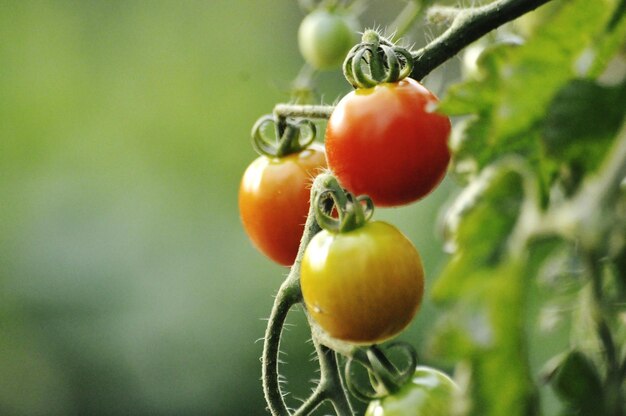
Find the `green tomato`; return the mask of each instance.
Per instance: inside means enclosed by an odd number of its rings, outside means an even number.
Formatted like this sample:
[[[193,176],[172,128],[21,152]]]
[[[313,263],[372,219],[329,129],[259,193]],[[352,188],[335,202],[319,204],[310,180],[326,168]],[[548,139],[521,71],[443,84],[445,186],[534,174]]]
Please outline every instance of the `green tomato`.
[[[432,368],[422,366],[418,366],[412,378],[394,394],[386,396],[381,399],[371,401],[364,416],[451,416],[453,409],[454,397],[458,389],[455,383],[444,373]]]
[[[355,19],[350,15],[323,9],[318,9],[307,15],[301,23],[298,33],[298,42],[300,51],[306,62],[316,69],[322,70],[333,69],[340,66],[351,48],[358,40],[357,35],[358,25]]]

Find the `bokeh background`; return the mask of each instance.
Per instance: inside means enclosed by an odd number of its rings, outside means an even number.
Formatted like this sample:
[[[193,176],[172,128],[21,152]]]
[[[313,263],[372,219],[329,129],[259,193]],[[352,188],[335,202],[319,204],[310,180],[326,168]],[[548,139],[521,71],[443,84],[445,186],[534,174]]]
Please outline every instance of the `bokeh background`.
[[[180,1],[0,0],[0,415],[264,415],[265,411],[260,379],[261,339],[274,295],[287,271],[256,252],[240,227],[236,192],[242,172],[255,155],[250,146],[249,131],[255,120],[289,98],[288,88],[302,65],[295,36],[303,12],[294,0]],[[449,180],[428,198],[407,208],[378,210],[375,217],[395,222],[413,241],[423,255],[429,285],[445,259],[436,225],[438,212],[454,190]],[[283,348],[291,404],[308,393],[315,375],[307,329],[300,311],[292,313]],[[386,26],[404,5],[404,1],[374,1],[360,19],[363,27]],[[428,298],[412,326],[400,338],[422,349],[436,313]],[[326,104],[350,90],[338,71],[319,75],[319,91]],[[456,74],[454,61],[426,81],[435,91]],[[424,41],[418,37],[409,40],[418,44]]]

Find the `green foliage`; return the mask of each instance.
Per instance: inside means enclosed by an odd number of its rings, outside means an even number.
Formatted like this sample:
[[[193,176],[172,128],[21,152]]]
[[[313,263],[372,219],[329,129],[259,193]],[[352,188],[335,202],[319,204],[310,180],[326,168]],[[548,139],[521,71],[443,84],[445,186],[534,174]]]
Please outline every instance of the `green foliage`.
[[[498,44],[487,47],[479,59],[479,76],[448,88],[439,109],[452,116],[468,116],[456,126],[453,143],[454,157],[453,171],[467,184],[447,211],[445,222],[448,245],[454,254],[433,288],[434,300],[447,308],[431,341],[431,352],[441,359],[463,363],[459,368],[468,381],[463,414],[487,416],[540,414],[544,410],[560,409],[566,414],[623,414],[612,398],[620,388],[611,383],[611,363],[599,366],[581,352],[572,353],[561,361],[551,382],[562,404],[544,404],[552,399],[545,385],[537,381],[545,361],[531,354],[537,341],[529,338],[529,333],[539,334],[540,315],[558,303],[567,287],[567,320],[573,320],[570,338],[599,362],[612,344],[623,345],[621,340],[601,335],[602,322],[607,323],[614,336],[620,337],[616,317],[625,299],[623,291],[606,289],[620,284],[608,280],[597,262],[609,253],[608,244],[579,247],[578,223],[605,215],[623,231],[624,218],[615,197],[620,189],[601,190],[587,179],[593,175],[611,174],[607,164],[624,121],[626,109],[626,80],[609,86],[601,81],[608,63],[624,46],[626,19],[616,20],[612,8],[583,0],[575,0],[565,4],[521,46]],[[597,240],[612,239],[612,256],[617,268],[624,263],[624,238],[609,238],[609,231],[590,225]],[[585,212],[592,205],[583,203],[603,192],[613,194],[601,211]],[[560,276],[550,290],[538,289],[552,278],[545,273],[556,265]],[[590,220],[586,224],[602,223]]]
[[[557,92],[549,107],[543,123],[542,139],[547,156],[557,164],[561,163],[566,168],[572,183],[569,187],[575,187],[585,174],[596,170],[606,155],[619,128],[626,112],[626,82],[616,86],[603,86],[592,80],[580,79],[574,79]]]
[[[596,399],[602,396],[602,383],[593,362],[583,353],[575,350],[566,355],[556,371],[551,382],[556,393],[566,402],[568,406],[579,412],[581,416],[590,415],[605,414],[606,410],[603,406],[602,402]]]
[[[536,168],[540,166],[542,157],[541,130],[545,116],[556,93],[573,78],[596,75],[606,64],[606,58],[613,55],[618,45],[615,40],[623,31],[623,24],[607,36],[603,36],[607,19],[611,16],[610,9],[585,0],[577,0],[566,4],[553,20],[544,26],[523,46],[499,45],[489,48],[483,53],[478,62],[482,77],[450,87],[440,105],[440,109],[450,115],[474,114],[465,124],[453,144],[458,164],[462,162],[465,170],[469,161],[475,173],[505,154],[514,153],[526,157],[528,162]]]
[[[525,339],[523,334],[526,266],[518,259],[511,256],[508,239],[514,228],[522,206],[524,196],[523,175],[513,169],[518,163],[510,163],[486,169],[480,177],[466,189],[459,199],[462,203],[460,212],[451,209],[447,221],[449,226],[456,224],[456,229],[451,231],[457,248],[454,256],[439,278],[433,291],[435,300],[453,305],[449,317],[444,317],[433,344],[433,351],[455,360],[468,359],[472,368],[470,393],[472,402],[470,413],[478,415],[524,415],[531,414],[536,405],[533,387],[525,353]],[[506,368],[507,377],[502,377],[502,368]],[[498,391],[498,401],[492,396]]]

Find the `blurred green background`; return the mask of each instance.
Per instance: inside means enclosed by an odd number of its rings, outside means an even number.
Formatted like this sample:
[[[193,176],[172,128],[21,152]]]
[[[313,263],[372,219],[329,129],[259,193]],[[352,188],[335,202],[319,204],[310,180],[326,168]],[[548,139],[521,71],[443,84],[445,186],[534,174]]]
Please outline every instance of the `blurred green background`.
[[[256,119],[287,99],[289,86],[302,64],[296,42],[296,30],[304,12],[291,0],[189,1],[1,1],[0,13],[0,415],[265,415],[260,378],[261,339],[274,294],[287,271],[255,252],[240,226],[237,205],[237,187],[245,166],[256,156],[249,145],[249,130]],[[427,199],[404,209],[379,210],[375,216],[395,222],[421,250],[430,282],[444,260],[435,224],[438,210],[447,199],[451,186],[446,183]],[[306,326],[299,311],[292,314],[284,347],[291,402],[307,393],[316,375]],[[403,1],[377,1],[361,19],[363,26],[386,25],[403,5]],[[428,298],[419,316],[400,338],[421,348],[434,313]],[[348,85],[336,72],[320,75],[320,91],[326,104],[348,91]],[[429,80],[436,91],[442,80]]]

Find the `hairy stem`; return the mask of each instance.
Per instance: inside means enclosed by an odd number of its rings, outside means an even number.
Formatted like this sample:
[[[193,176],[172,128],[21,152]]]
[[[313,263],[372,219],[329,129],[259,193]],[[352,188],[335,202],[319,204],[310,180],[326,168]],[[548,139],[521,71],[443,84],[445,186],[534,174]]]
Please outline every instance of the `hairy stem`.
[[[290,309],[299,301],[300,297],[299,289],[289,275],[281,287],[275,299],[266,330],[264,341],[264,345],[262,359],[263,364],[262,371],[263,387],[266,401],[272,414],[278,416],[287,416],[290,414],[284,401],[280,387],[278,368],[278,357],[281,335],[285,320]]]
[[[315,410],[321,403],[327,399],[327,392],[325,388],[320,384],[316,388],[309,398],[300,406],[294,414],[294,416],[304,416],[309,414]]]
[[[285,117],[323,119],[328,119],[333,111],[334,106],[322,105],[307,105],[285,104],[277,104],[274,108],[274,114],[278,117]]]
[[[262,360],[262,375],[264,394],[271,413],[276,416],[285,416],[291,415],[284,401],[280,386],[278,368],[278,356],[282,331],[289,310],[297,303],[301,302],[302,298],[299,281],[301,259],[311,238],[321,230],[315,219],[313,208],[311,206],[307,219],[304,232],[296,260],[287,277],[281,286],[275,299],[265,333]]]
[[[494,29],[546,3],[551,0],[497,0],[484,6],[467,9],[458,9],[449,28],[441,35],[424,47],[412,53],[415,65],[410,77],[419,80],[423,78],[440,65],[454,56],[466,46],[473,42]]]
[[[290,416],[291,414],[283,398],[280,386],[278,367],[278,357],[282,330],[288,313],[295,304],[302,303],[302,296],[300,286],[300,265],[306,247],[310,241],[321,229],[315,218],[315,207],[311,204],[305,226],[304,232],[296,259],[287,277],[281,286],[275,299],[266,330],[262,359],[262,374],[264,394],[270,411],[274,416]],[[330,400],[339,416],[349,416],[353,415],[347,395],[342,385],[337,361],[333,350],[322,345],[314,338],[314,343],[320,364],[321,376],[320,382],[313,393],[296,412],[295,415],[304,415],[309,413],[325,400]],[[311,200],[315,200],[316,195],[330,188],[340,187],[335,178],[329,173],[322,173],[315,179],[311,191]]]
[[[354,414],[348,398],[347,393],[343,385],[339,369],[338,354],[330,348],[320,344],[315,344],[320,358],[320,366],[324,381],[324,384],[328,393],[329,397],[338,416],[351,416]]]

